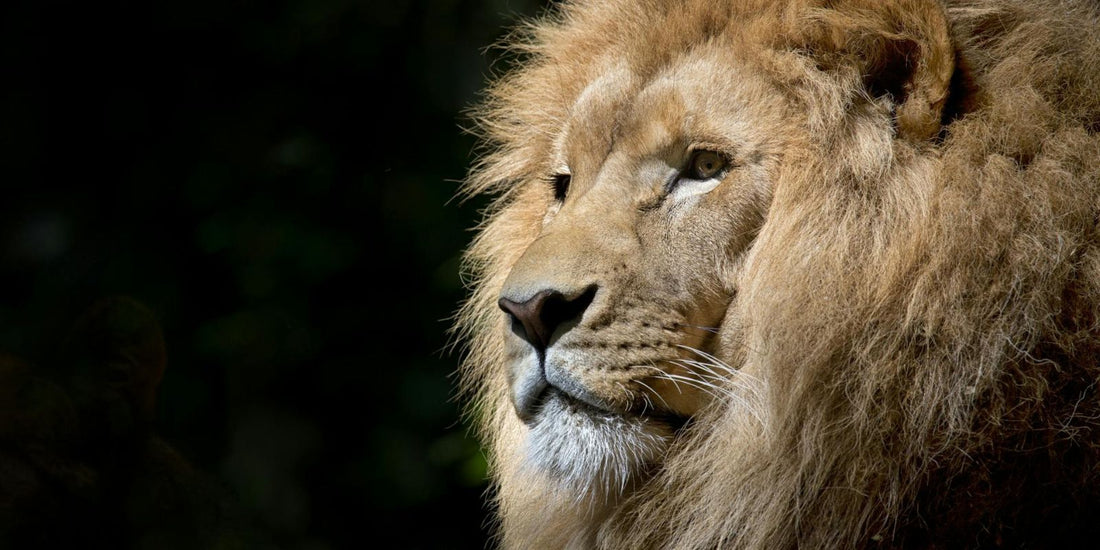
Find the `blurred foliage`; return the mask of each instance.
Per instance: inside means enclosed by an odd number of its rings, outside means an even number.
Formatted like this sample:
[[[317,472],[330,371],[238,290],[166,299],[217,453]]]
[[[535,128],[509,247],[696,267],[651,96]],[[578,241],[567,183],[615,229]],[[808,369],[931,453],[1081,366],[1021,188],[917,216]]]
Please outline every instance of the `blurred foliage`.
[[[485,545],[484,458],[460,421],[451,378],[458,357],[446,352],[448,320],[464,295],[457,268],[481,202],[452,200],[471,160],[473,139],[461,131],[462,111],[475,102],[495,54],[484,50],[522,15],[537,13],[543,3],[533,0],[304,0],[131,3],[112,0],[88,3],[20,2],[2,7],[0,41],[5,83],[0,109],[0,166],[0,350],[47,362],[78,313],[100,296],[127,294],[150,306],[164,326],[169,361],[156,415],[157,432],[193,464],[218,478],[282,547],[341,548],[369,545],[376,532],[424,516],[437,527],[402,531],[402,548],[480,548]]]

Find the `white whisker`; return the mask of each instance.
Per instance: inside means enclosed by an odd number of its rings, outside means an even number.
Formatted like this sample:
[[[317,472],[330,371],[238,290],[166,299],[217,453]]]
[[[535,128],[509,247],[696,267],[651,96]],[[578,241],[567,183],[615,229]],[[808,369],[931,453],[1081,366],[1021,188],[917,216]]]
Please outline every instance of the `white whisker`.
[[[666,410],[671,409],[671,408],[665,399],[653,388],[641,380],[635,380],[635,382],[643,387],[659,399],[665,406]],[[646,401],[651,403],[648,396],[644,393],[642,394]]]

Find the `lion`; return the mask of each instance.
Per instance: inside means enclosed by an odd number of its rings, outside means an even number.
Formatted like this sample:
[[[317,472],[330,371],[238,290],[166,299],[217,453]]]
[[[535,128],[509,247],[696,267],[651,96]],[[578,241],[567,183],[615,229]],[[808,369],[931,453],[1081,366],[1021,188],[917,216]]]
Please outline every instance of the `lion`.
[[[1100,339],[1100,12],[1087,0],[574,0],[561,3],[511,36],[514,67],[493,82],[474,114],[483,147],[464,186],[467,193],[495,197],[465,257],[473,291],[458,315],[457,335],[466,344],[461,385],[488,452],[499,545],[509,548],[745,548],[1056,547],[1100,534]]]

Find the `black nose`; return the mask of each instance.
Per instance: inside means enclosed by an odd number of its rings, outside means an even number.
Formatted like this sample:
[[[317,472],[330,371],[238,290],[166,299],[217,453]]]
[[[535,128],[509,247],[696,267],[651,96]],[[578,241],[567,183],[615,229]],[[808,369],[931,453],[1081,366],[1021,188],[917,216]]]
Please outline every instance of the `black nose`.
[[[524,302],[517,302],[504,297],[499,298],[498,304],[501,309],[510,315],[514,323],[521,325],[523,338],[540,352],[546,350],[556,329],[567,322],[579,321],[584,312],[591,303],[596,293],[596,287],[593,285],[571,298],[556,290],[542,290]]]

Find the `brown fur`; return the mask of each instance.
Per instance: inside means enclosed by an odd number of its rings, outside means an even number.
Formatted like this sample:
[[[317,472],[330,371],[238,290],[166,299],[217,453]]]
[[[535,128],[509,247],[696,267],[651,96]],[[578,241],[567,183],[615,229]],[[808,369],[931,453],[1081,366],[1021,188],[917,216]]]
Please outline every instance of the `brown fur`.
[[[518,68],[494,84],[477,116],[486,148],[467,182],[467,192],[497,196],[467,256],[475,291],[461,312],[458,335],[469,343],[462,381],[488,446],[503,546],[641,548],[1053,547],[1098,534],[1100,505],[1100,235],[1100,18],[1093,3],[1055,0],[833,0],[570,1],[517,34]],[[693,419],[619,490],[600,491],[530,470],[526,455],[530,428],[518,420],[510,399],[511,338],[496,299],[516,285],[513,267],[528,279],[627,281],[573,267],[556,274],[552,266],[573,261],[582,240],[606,238],[593,220],[574,214],[613,178],[631,182],[605,166],[614,151],[642,151],[655,137],[631,130],[632,114],[676,121],[682,109],[707,109],[731,96],[745,103],[746,139],[759,144],[768,191],[742,204],[717,193],[752,180],[736,173],[698,203],[761,212],[747,243],[713,242],[722,251],[692,250],[661,275],[665,285],[695,289],[672,306],[724,307],[716,338],[689,340],[730,367],[717,400],[701,392],[668,407]],[[671,73],[673,85],[691,84],[692,66],[733,68],[706,87],[715,95],[697,103],[647,103],[637,94]],[[565,156],[590,168],[573,167],[575,192],[560,206],[547,182]],[[612,102],[585,115],[578,100],[592,83],[619,70],[630,77],[595,92]],[[641,273],[652,264],[644,248],[629,269],[639,289],[668,290]],[[591,314],[634,316],[626,302],[595,301]],[[690,227],[663,229],[678,243],[708,230],[702,217]],[[530,246],[551,238],[560,245],[539,244],[551,267],[534,267]],[[641,392],[605,393],[628,410]],[[613,218],[615,193],[599,204]],[[641,229],[637,238],[644,243],[662,231]],[[590,385],[612,374],[588,370]],[[674,388],[656,387],[657,397],[674,398]]]

